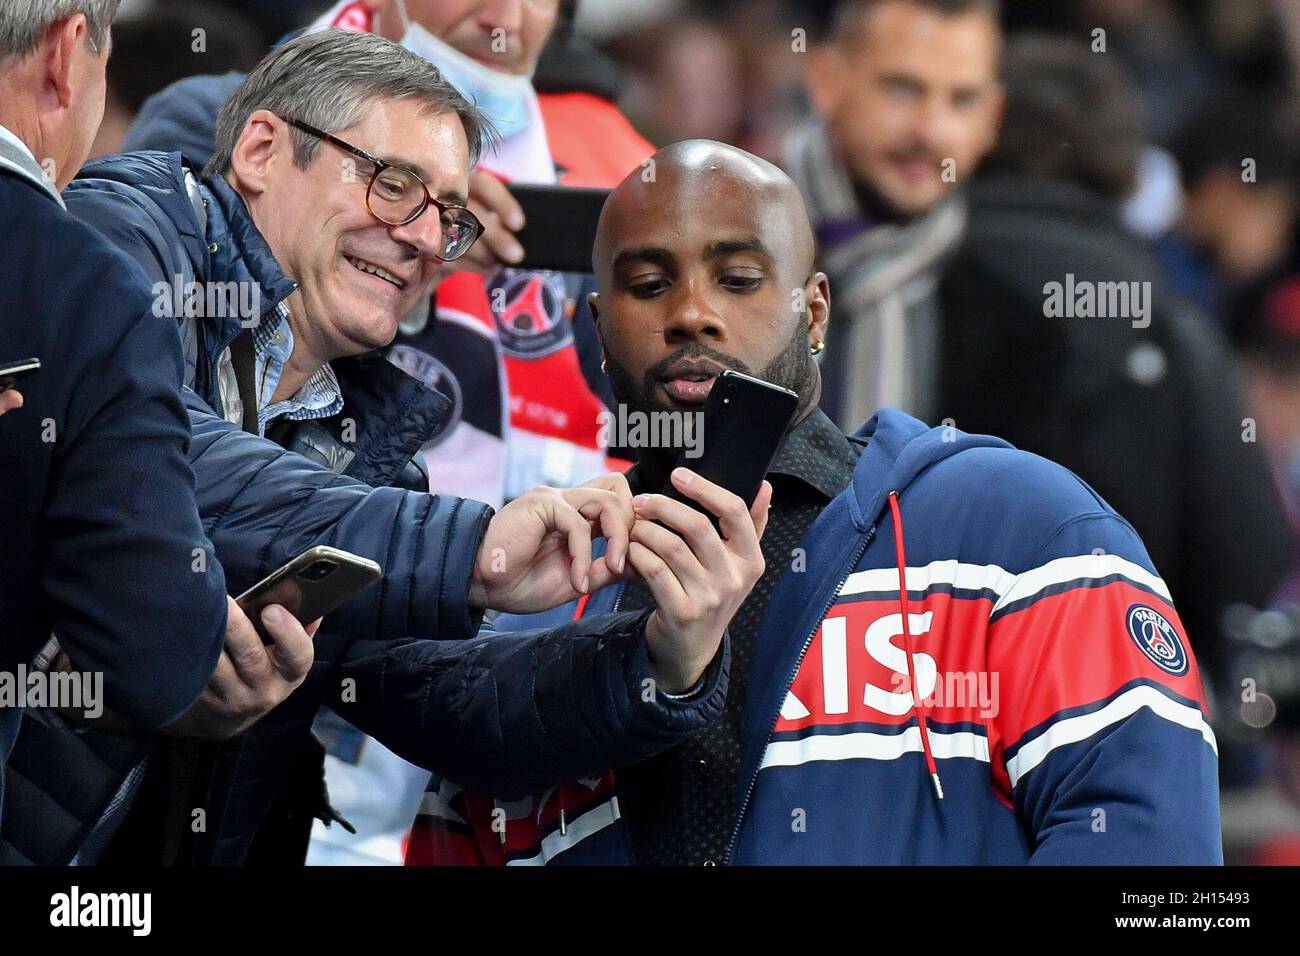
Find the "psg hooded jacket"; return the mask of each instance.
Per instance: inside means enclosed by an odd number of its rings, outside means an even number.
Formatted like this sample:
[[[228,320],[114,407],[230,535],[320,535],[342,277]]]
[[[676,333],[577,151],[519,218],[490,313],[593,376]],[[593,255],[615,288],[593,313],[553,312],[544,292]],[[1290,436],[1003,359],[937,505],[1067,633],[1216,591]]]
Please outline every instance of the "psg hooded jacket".
[[[886,408],[858,432],[868,440],[851,483],[826,507],[800,544],[770,599],[757,639],[744,714],[738,816],[726,862],[737,864],[1221,864],[1216,747],[1196,662],[1169,594],[1132,527],[1075,474],[997,439],[925,424]],[[409,843],[409,864],[635,864],[619,805],[617,770],[603,767],[584,779],[518,800],[465,791],[452,779],[434,776]],[[503,631],[616,609],[620,586],[611,586],[582,602],[539,615],[498,620]]]

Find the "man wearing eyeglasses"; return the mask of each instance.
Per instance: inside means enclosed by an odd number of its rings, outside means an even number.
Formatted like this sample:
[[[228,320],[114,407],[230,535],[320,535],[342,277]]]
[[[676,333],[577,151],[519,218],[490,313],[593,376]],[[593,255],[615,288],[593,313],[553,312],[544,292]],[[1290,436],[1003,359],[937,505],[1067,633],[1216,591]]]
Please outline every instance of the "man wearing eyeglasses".
[[[435,493],[470,497],[498,506],[540,484],[568,488],[609,470],[601,427],[602,396],[611,401],[585,299],[594,286],[591,275],[548,273],[518,268],[523,251],[514,237],[523,215],[502,181],[611,187],[653,151],[615,108],[613,83],[592,49],[571,49],[580,40],[571,30],[576,0],[340,0],[307,28],[309,33],[329,27],[384,36],[431,63],[488,117],[501,139],[496,149],[485,149],[468,181],[469,204],[487,227],[477,244],[449,265],[434,294],[419,298],[386,354],[390,362],[454,400],[447,424],[423,445],[415,459],[428,473],[427,487]],[[316,827],[316,848],[352,855],[365,842],[367,857],[400,861],[400,842],[424,784],[420,773],[325,713],[315,729],[329,744],[330,789],[342,795],[364,791],[366,799],[339,807],[359,828],[355,838],[336,828]],[[189,78],[153,98],[128,140],[134,147],[179,150],[203,163],[220,149],[213,119],[241,79],[232,75]],[[323,145],[322,151],[335,165],[350,159],[343,146]],[[375,155],[371,144],[348,134],[349,144]],[[377,369],[376,390],[393,382],[391,374]],[[280,425],[300,435],[318,428],[311,424]],[[358,177],[372,167],[357,157]],[[389,800],[368,796],[387,787]],[[413,487],[416,465],[405,470]]]
[[[56,811],[41,816],[46,831],[4,829],[0,843],[18,840],[52,863],[50,848],[77,847],[82,862],[301,862],[313,815],[330,816],[321,781],[322,748],[308,733],[315,712],[326,704],[412,761],[428,766],[473,766],[499,781],[544,753],[575,769],[602,764],[595,754],[657,751],[712,719],[725,696],[728,655],[722,636],[731,614],[757,578],[765,504],[747,521],[741,500],[701,479],[687,493],[747,531],[719,545],[697,577],[715,587],[717,602],[681,601],[657,617],[611,615],[596,628],[582,623],[539,634],[530,646],[501,645],[512,666],[492,668],[498,649],[460,651],[487,609],[524,611],[556,606],[624,575],[653,570],[628,542],[635,515],[625,478],[610,474],[576,489],[534,488],[494,514],[480,502],[374,486],[404,484],[420,446],[448,420],[448,399],[372,353],[395,337],[399,319],[428,291],[446,262],[464,254],[482,229],[465,207],[469,173],[484,134],[478,112],[426,60],[378,36],[327,31],[295,38],[271,54],[243,83],[219,116],[216,154],[201,174],[178,153],[130,153],[95,161],[65,193],[69,209],[137,261],[153,286],[159,323],[182,322],[189,386],[249,435],[213,418],[190,393],[195,499],[235,594],[310,544],[331,544],[380,561],[384,581],[330,615],[316,639],[316,666],[297,694],[251,730],[225,745],[175,743],[153,750],[124,822],[95,823],[88,847]],[[83,785],[105,759],[61,760],[78,768],[76,806],[120,805],[113,773]],[[503,715],[491,740],[459,733],[464,712],[523,699],[530,705]],[[24,768],[40,770],[51,758],[25,730]],[[590,539],[605,532],[617,544],[593,560]],[[696,562],[694,545],[677,540],[671,558]],[[594,688],[626,687],[612,709]],[[329,471],[280,450],[262,435],[314,458]],[[593,686],[578,700],[559,675]],[[190,826],[196,809],[205,811],[203,830]]]
[[[554,273],[521,268],[525,252],[517,238],[525,216],[503,182],[611,188],[654,151],[615,106],[619,72],[573,29],[579,0],[337,0],[305,30],[335,29],[371,33],[396,41],[432,64],[487,116],[501,137],[497,149],[487,150],[469,179],[469,204],[486,226],[482,239],[450,269],[445,280],[405,318],[388,359],[457,399],[453,422],[421,451],[433,492],[472,496],[495,505],[514,498],[537,484],[570,487],[609,469],[600,413],[612,400],[585,300],[595,283],[589,273]],[[147,100],[127,137],[127,149],[178,149],[202,163],[214,153],[214,118],[241,78],[233,73],[185,78]]]
[[[393,341],[401,318],[427,295],[445,263],[466,253],[483,228],[465,207],[467,186],[463,162],[467,140],[478,143],[482,121],[449,84],[432,72],[369,79],[338,58],[358,55],[321,40],[276,52],[242,84],[218,117],[217,151],[201,175],[175,154],[126,154],[91,163],[68,192],[70,208],[139,259],[154,283],[158,314],[180,319],[187,360],[187,384],[230,421],[370,484],[428,488],[413,460],[443,411],[440,396],[371,353]],[[123,194],[148,213],[147,228],[123,215]],[[324,132],[320,126],[348,130],[352,141]],[[405,89],[406,96],[380,95],[385,87]]]

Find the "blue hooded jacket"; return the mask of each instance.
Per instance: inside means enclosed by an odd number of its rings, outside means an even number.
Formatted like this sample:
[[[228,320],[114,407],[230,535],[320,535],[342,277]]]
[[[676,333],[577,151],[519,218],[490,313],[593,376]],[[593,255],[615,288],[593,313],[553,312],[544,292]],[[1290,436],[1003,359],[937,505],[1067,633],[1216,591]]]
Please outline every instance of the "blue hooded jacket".
[[[1216,740],[1208,724],[1198,670],[1176,611],[1133,529],[1075,475],[994,438],[925,425],[897,411],[883,410],[859,431],[868,441],[850,486],[829,504],[805,536],[770,598],[756,643],[743,722],[738,817],[728,861],[737,864],[1220,864]],[[435,775],[411,841],[410,863],[635,863],[618,805],[618,770],[608,772],[505,804],[448,776]],[[615,608],[620,588],[611,586],[584,603],[537,616],[498,620],[500,628],[529,627]]]

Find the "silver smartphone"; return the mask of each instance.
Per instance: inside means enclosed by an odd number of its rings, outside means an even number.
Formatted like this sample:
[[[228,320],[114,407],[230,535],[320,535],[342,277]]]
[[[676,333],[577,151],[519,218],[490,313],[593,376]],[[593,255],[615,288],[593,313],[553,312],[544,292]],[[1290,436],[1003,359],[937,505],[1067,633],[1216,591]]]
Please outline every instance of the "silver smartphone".
[[[315,546],[299,555],[236,598],[236,602],[254,624],[264,641],[268,641],[260,620],[261,611],[270,604],[280,604],[301,622],[306,624],[324,616],[382,578],[382,568],[374,561],[329,546]]]

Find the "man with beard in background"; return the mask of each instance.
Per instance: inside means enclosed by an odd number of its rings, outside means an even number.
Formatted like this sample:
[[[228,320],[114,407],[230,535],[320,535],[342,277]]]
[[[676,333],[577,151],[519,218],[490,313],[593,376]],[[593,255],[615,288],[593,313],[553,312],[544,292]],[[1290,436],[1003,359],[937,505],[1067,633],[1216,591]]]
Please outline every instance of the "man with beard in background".
[[[819,243],[819,264],[828,274],[837,296],[837,326],[821,364],[824,383],[823,408],[842,428],[854,428],[881,406],[897,407],[928,421],[939,419],[940,321],[934,289],[943,261],[961,239],[967,214],[957,186],[967,180],[996,139],[1004,98],[998,78],[1001,43],[998,0],[843,0],[834,4],[825,36],[807,54],[807,89],[818,117],[791,133],[783,149],[782,164],[804,195]]]

